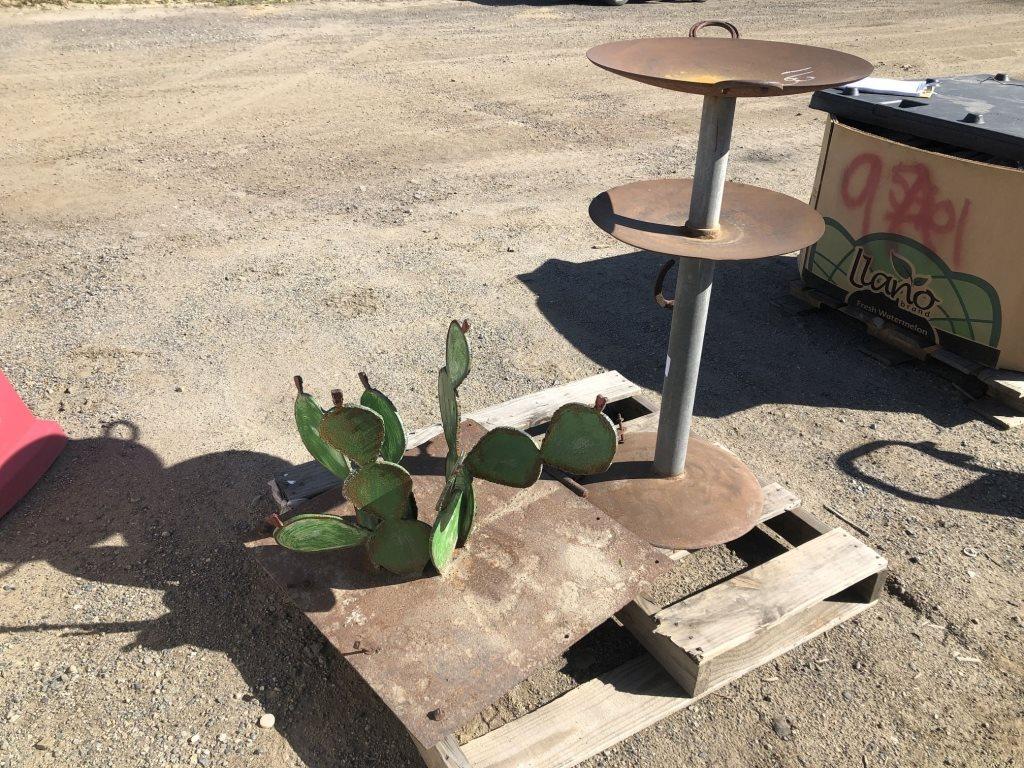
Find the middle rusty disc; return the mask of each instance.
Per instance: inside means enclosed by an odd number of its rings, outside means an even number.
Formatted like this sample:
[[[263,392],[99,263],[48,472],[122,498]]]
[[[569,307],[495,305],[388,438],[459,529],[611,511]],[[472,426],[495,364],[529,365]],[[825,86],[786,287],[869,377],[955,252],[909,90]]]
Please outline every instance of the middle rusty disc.
[[[698,549],[735,540],[756,525],[763,511],[764,496],[760,483],[742,461],[725,449],[692,436],[689,440],[685,469],[682,475],[667,477],[654,473],[653,462],[656,432],[626,432],[624,443],[619,446],[612,466],[603,474],[579,480],[586,487],[587,499],[634,533],[655,546],[672,549]]]
[[[695,236],[685,228],[692,189],[692,179],[659,179],[637,182],[614,188],[594,198],[589,209],[592,220],[604,231],[623,242],[641,249],[665,255],[720,260],[746,260],[776,256],[799,250],[818,241],[824,232],[824,220],[814,209],[802,202],[784,194],[749,185],[726,182],[720,217],[720,231],[713,237]]]

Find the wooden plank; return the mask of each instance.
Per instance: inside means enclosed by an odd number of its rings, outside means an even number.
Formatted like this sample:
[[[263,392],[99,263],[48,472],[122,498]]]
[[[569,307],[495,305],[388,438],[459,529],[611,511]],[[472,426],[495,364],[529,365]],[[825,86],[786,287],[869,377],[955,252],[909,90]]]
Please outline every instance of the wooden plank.
[[[467,743],[461,748],[474,768],[569,768],[693,703],[652,657],[643,656],[581,685],[557,699],[518,719]]]
[[[700,664],[741,644],[753,636],[871,576],[886,568],[886,560],[845,531],[837,528],[770,561],[664,609],[657,614],[658,626],[655,631],[666,636]]]
[[[1019,410],[1024,408],[1024,373],[1012,371],[1001,370],[988,368],[978,374],[979,378],[987,384],[992,395],[1015,407]]]
[[[432,747],[427,749],[417,740],[413,738],[414,743],[428,768],[474,768],[466,757],[461,748],[458,739],[453,735],[449,735]]]
[[[1024,413],[1000,400],[990,397],[986,397],[968,402],[969,408],[989,423],[1000,429],[1006,430],[1018,428],[1024,424]]]
[[[771,483],[762,487],[765,498],[764,508],[759,522],[764,523],[784,513],[797,509],[801,503],[801,499],[779,483]]]
[[[759,666],[791,650],[833,627],[844,622],[868,608],[872,603],[859,601],[827,600],[807,607],[803,610],[790,616],[763,632],[756,634],[747,641],[701,664],[693,695],[700,696],[738,678]]]
[[[592,403],[600,393],[611,403],[619,401],[639,393],[641,389],[616,371],[609,371],[573,382],[558,386],[465,414],[462,418],[476,421],[488,429],[498,426],[508,426],[524,429],[545,423],[559,406],[571,402]],[[292,468],[274,478],[271,483],[276,485],[273,495],[283,512],[340,484],[339,480],[314,460]],[[407,450],[427,442],[441,433],[441,424],[432,424],[407,434]]]
[[[641,598],[632,601],[616,614],[616,618],[661,665],[680,686],[687,696],[692,696],[696,689],[698,678],[698,665],[696,661],[682,652],[670,638],[656,632],[658,622],[655,617],[661,608]]]
[[[725,659],[722,667],[723,675],[698,695],[690,696],[663,670],[655,659],[646,655],[584,684],[521,718],[468,743],[461,748],[473,768],[570,768],[692,704],[761,665],[862,612],[870,605],[859,602],[829,601],[817,605],[781,624],[773,632],[757,637],[738,654]]]

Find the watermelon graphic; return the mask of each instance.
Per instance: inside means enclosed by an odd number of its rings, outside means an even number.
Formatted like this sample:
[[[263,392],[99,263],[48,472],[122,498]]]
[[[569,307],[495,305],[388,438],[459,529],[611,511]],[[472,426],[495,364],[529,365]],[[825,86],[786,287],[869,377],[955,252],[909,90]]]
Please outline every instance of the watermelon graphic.
[[[809,251],[803,268],[805,272],[840,288],[849,301],[858,296],[857,304],[871,308],[889,319],[910,318],[915,322],[923,320],[941,335],[951,334],[989,348],[997,347],[1000,335],[1001,317],[998,295],[991,285],[977,276],[951,271],[935,253],[911,238],[891,233],[873,233],[855,240],[837,220],[825,217],[825,234]]]

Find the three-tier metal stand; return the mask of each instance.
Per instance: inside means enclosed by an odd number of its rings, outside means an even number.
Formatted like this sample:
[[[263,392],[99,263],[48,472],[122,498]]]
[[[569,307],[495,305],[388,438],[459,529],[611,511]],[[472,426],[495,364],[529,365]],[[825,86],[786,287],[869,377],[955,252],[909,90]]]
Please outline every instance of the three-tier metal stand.
[[[704,100],[693,179],[660,179],[623,185],[600,195],[590,205],[590,216],[601,229],[631,246],[677,258],[678,271],[658,430],[631,435],[619,449],[614,466],[604,475],[584,480],[589,500],[654,545],[675,549],[696,549],[733,540],[754,527],[765,503],[759,481],[737,457],[720,447],[690,435],[695,391],[716,261],[761,259],[796,251],[816,242],[824,232],[823,219],[807,204],[777,192],[725,181],[737,98],[791,95],[841,85],[867,77],[873,66],[856,56],[817,47],[740,38],[736,27],[726,21],[696,23],[686,38],[660,38],[609,43],[588,50],[588,58],[600,68],[662,88],[703,95]],[[724,27],[731,37],[696,37],[706,26]]]

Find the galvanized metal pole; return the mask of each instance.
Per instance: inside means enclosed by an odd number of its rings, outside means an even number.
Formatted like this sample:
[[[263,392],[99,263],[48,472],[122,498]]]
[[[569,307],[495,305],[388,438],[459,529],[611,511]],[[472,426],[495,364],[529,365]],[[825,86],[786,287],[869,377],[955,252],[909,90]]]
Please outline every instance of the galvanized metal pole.
[[[713,283],[714,262],[706,259],[681,258],[678,265],[675,298],[662,393],[662,400],[654,462],[654,471],[667,476],[680,475],[684,469],[707,314]],[[725,182],[736,98],[720,96],[705,96],[703,107],[687,227],[697,236],[712,236],[717,231]]]

